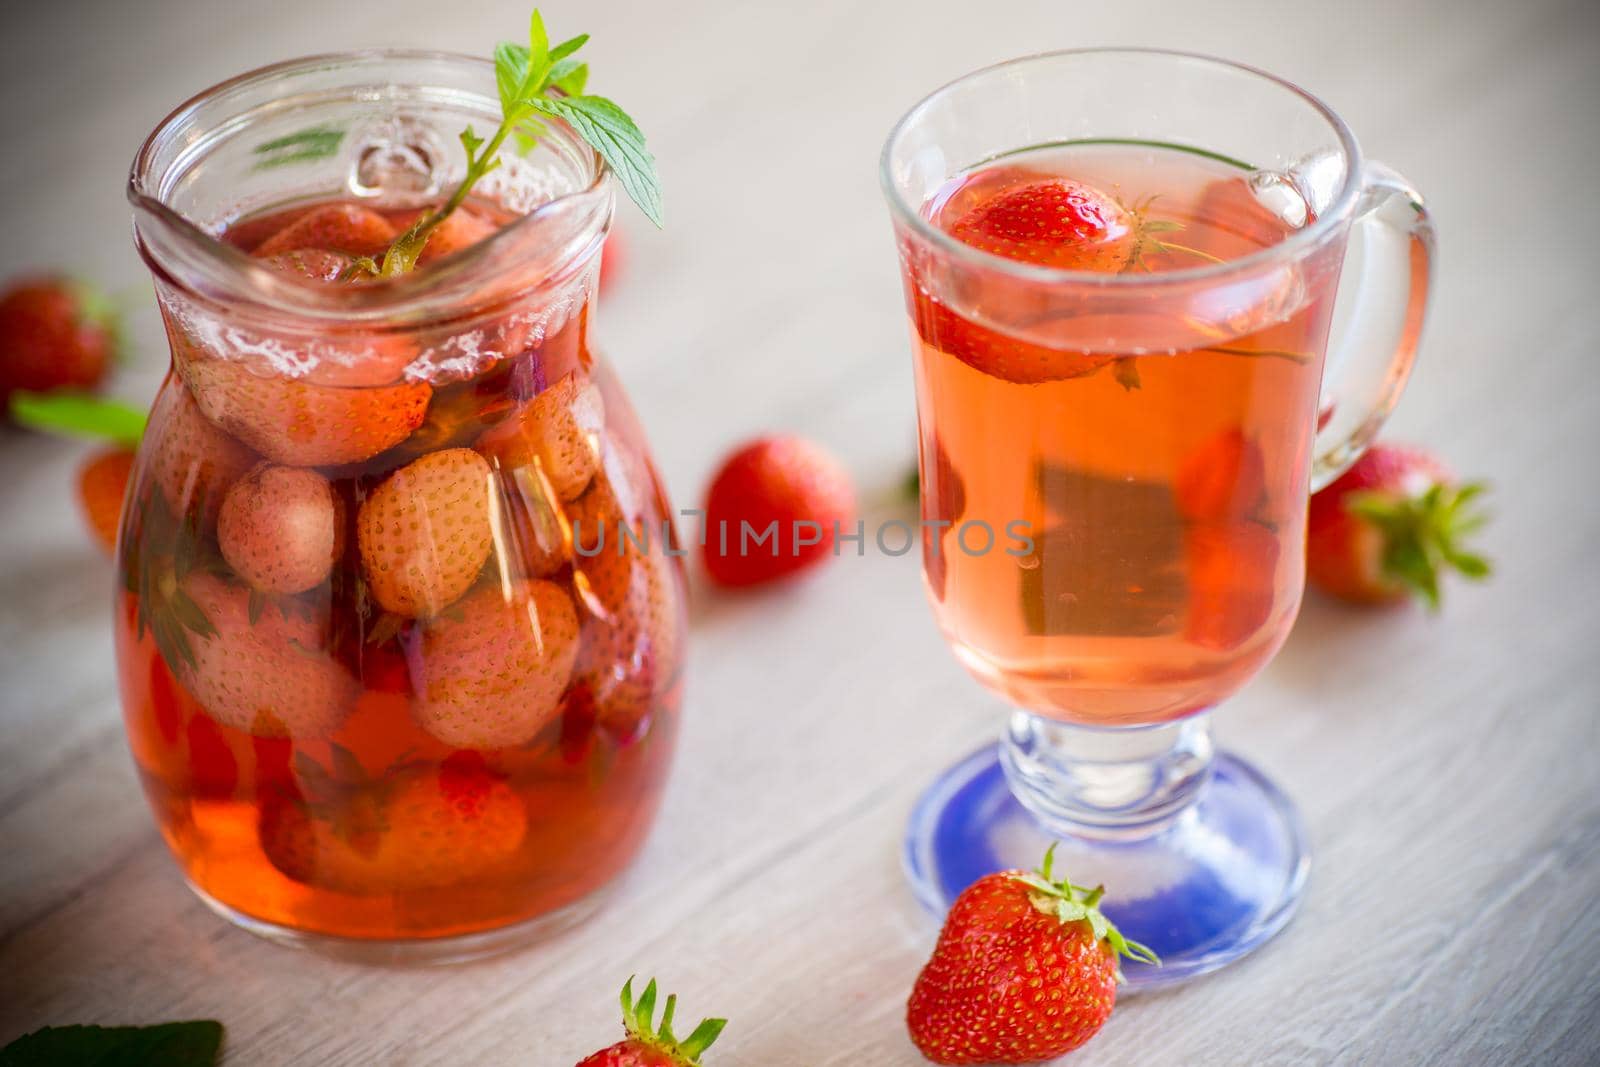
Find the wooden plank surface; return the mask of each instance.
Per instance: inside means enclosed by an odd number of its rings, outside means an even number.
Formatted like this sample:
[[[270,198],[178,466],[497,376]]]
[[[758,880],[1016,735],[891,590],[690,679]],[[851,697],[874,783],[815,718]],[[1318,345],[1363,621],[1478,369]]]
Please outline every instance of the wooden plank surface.
[[[1438,293],[1421,364],[1393,432],[1435,444],[1461,469],[1494,481],[1496,581],[1485,589],[1455,590],[1445,615],[1361,613],[1311,599],[1279,659],[1218,715],[1220,738],[1268,768],[1302,804],[1317,859],[1303,911],[1285,934],[1243,964],[1177,991],[1129,999],[1074,1064],[1585,1063],[1600,1055],[1600,624],[1595,459],[1600,456],[1600,336],[1594,296],[1600,142],[1590,112],[1600,93],[1600,10],[1587,0],[1514,4],[1380,0],[1328,4],[1059,3],[547,4],[553,27],[592,32],[596,83],[635,111],[662,160],[671,226],[659,237],[631,220],[631,274],[602,312],[601,336],[640,410],[679,506],[692,506],[719,451],[750,432],[781,426],[817,437],[847,458],[877,513],[913,451],[911,385],[892,246],[876,186],[875,157],[890,123],[923,92],[977,65],[1041,48],[1131,42],[1214,51],[1278,71],[1320,93],[1347,117],[1371,154],[1402,168],[1429,195],[1443,238]],[[911,557],[850,559],[780,594],[697,599],[687,725],[660,825],[597,919],[536,949],[440,972],[354,967],[271,947],[214,919],[184,888],[151,825],[121,736],[107,622],[109,570],[82,536],[65,490],[77,452],[9,433],[0,455],[0,1042],[41,1024],[215,1016],[228,1024],[228,1064],[566,1064],[613,1037],[615,987],[629,972],[656,973],[697,1010],[734,1019],[712,1063],[794,1067],[920,1063],[903,1033],[902,1002],[935,931],[904,890],[897,850],[909,805],[938,769],[994,735],[1002,714],[960,671],[933,629]],[[63,264],[126,290],[138,355],[117,386],[142,401],[152,393],[164,358],[147,282],[128,240],[122,180],[136,144],[168,108],[223,76],[294,54],[379,43],[484,51],[522,23],[518,4],[248,4],[152,0],[8,6],[0,90],[0,202],[6,206],[0,273]]]

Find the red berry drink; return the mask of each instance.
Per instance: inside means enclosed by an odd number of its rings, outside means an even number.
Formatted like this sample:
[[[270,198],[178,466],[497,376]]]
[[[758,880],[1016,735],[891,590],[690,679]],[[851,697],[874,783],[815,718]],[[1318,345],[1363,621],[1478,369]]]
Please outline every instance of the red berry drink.
[[[911,321],[920,431],[925,577],[937,620],[964,664],[1012,707],[1000,742],[953,765],[914,807],[904,855],[918,899],[943,912],[967,886],[998,869],[1023,867],[1045,850],[1079,885],[1106,885],[1105,915],[1162,961],[1127,965],[1133,987],[1169,984],[1216,969],[1260,946],[1290,919],[1308,876],[1307,839],[1291,801],[1258,769],[1213,745],[1207,716],[1267,662],[1292,625],[1304,581],[1308,490],[1358,457],[1398,398],[1410,368],[1427,294],[1433,232],[1421,198],[1394,170],[1363,159],[1352,133],[1324,103],[1273,75],[1193,54],[1090,48],[1031,56],[979,70],[936,91],[908,111],[886,142],[881,175],[895,227]],[[1364,236],[1352,314],[1336,339],[1330,326],[1346,248],[1357,230]]]
[[[446,151],[424,130],[403,144],[373,132],[362,146],[358,118],[341,157],[361,196],[307,196],[294,166],[272,167],[235,206],[222,197],[192,231],[157,213],[140,219],[141,246],[152,266],[173,355],[136,463],[122,536],[116,634],[130,743],[165,837],[194,887],[220,911],[259,932],[378,958],[457,957],[496,947],[613,879],[637,851],[657,808],[676,734],[686,625],[683,574],[668,510],[628,400],[591,348],[589,330],[612,194],[600,160],[568,130],[551,123],[537,148],[449,211],[403,276],[374,276],[409,226],[447,203],[429,170]],[[397,62],[365,56],[354,67]]]
[[[1093,724],[1151,723],[1189,715],[1230,695],[1272,657],[1295,617],[1303,575],[1307,478],[1337,261],[1314,271],[1265,270],[1193,307],[1165,300],[1083,302],[976,273],[957,286],[943,284],[933,263],[912,259],[908,281],[923,436],[924,519],[952,525],[925,539],[925,566],[938,620],[964,662],[989,686],[1037,713]],[[1159,273],[1232,262],[1271,247],[1308,221],[1304,204],[1285,190],[1259,197],[1242,170],[1201,154],[1167,148],[1099,145],[1034,150],[955,178],[927,202],[924,216],[956,241],[1027,265],[1100,274]]]

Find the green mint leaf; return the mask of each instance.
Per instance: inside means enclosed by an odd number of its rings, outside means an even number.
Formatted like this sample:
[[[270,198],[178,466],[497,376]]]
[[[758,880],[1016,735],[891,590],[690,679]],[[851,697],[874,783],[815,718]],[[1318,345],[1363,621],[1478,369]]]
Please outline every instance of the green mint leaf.
[[[530,19],[529,48],[531,59],[536,62],[547,63],[551,59],[547,32],[539,9],[535,8],[532,13]]]
[[[360,784],[368,780],[363,766],[351,750],[335,742],[330,742],[330,753],[333,770],[338,779],[349,784]]]
[[[0,1067],[48,1067],[63,1064],[88,1067],[211,1067],[216,1063],[223,1036],[223,1025],[213,1020],[166,1023],[152,1026],[101,1027],[81,1025],[43,1028],[19,1038],[0,1050]]]
[[[252,151],[259,157],[252,169],[261,170],[289,164],[327,158],[337,153],[345,136],[345,131],[331,126],[318,125],[255,146]]]
[[[537,145],[539,137],[543,135],[545,131],[543,124],[530,120],[525,120],[522,125],[513,130],[512,136],[516,142],[518,153],[526,157]]]
[[[577,96],[561,98],[539,98],[531,102],[539,111],[567,121],[606,161],[629,196],[658,228],[663,225],[661,191],[653,157],[646,148],[644,136],[632,119],[614,102],[600,96]]]
[[[81,392],[59,390],[46,393],[19,391],[11,394],[9,409],[14,422],[30,428],[62,435],[112,441],[131,447],[138,444],[145,428],[146,413],[128,405]]]
[[[1141,389],[1141,377],[1134,357],[1124,357],[1117,360],[1113,369],[1113,375],[1118,384],[1122,386],[1125,391],[1135,391]]]
[[[558,63],[570,56],[585,44],[591,37],[587,34],[580,34],[549,49],[548,58],[554,63]]]
[[[459,138],[467,152],[470,159],[476,159],[478,150],[484,143],[483,139],[477,136],[472,126],[468,125],[460,134]]]
[[[529,63],[529,53],[525,46],[508,42],[502,42],[496,46],[494,53],[497,85],[503,112],[509,112],[525,94],[526,88],[524,84]]]
[[[586,85],[588,76],[588,64],[569,58],[558,61],[552,68],[548,76],[548,84],[570,96],[581,96]]]

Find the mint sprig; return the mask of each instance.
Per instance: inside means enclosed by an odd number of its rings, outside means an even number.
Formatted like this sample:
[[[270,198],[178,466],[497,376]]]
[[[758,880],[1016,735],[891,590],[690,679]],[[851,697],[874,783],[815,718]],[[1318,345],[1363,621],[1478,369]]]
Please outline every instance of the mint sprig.
[[[589,75],[588,65],[574,56],[590,38],[585,33],[551,46],[541,13],[536,8],[531,15],[528,44],[500,43],[494,53],[497,86],[502,110],[502,122],[486,141],[469,125],[459,136],[468,158],[467,172],[447,202],[422,217],[392,243],[380,264],[362,263],[365,271],[390,278],[413,270],[431,235],[466,199],[475,184],[501,164],[499,153],[507,138],[514,135],[523,154],[531,150],[545,129],[539,116],[564,120],[600,154],[631,198],[657,227],[663,225],[660,183],[643,134],[628,114],[608,98],[583,94]]]

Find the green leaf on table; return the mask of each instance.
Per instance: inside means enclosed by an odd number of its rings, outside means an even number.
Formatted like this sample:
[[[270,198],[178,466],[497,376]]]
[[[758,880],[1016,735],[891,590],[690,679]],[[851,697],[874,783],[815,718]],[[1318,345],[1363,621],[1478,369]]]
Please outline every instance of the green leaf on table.
[[[0,1050],[0,1067],[146,1067],[211,1067],[216,1063],[224,1032],[220,1022],[205,1020],[168,1023],[150,1026],[107,1027],[88,1025],[46,1027],[19,1038]]]
[[[55,390],[47,393],[18,391],[11,394],[9,407],[12,421],[29,428],[61,435],[116,442],[131,447],[136,446],[142,437],[147,418],[145,412],[126,404],[87,393],[65,390]]]

